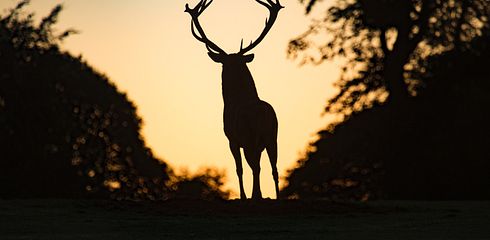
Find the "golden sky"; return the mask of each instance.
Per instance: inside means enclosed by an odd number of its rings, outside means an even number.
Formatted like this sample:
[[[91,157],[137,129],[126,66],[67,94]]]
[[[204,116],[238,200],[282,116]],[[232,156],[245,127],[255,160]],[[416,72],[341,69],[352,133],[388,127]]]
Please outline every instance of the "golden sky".
[[[198,0],[54,0],[32,0],[29,9],[35,11],[38,18],[47,15],[52,7],[59,3],[65,4],[56,28],[60,31],[71,27],[79,30],[80,34],[69,37],[62,47],[75,55],[82,54],[83,58],[99,71],[105,74],[136,103],[139,115],[144,119],[143,136],[156,155],[178,170],[185,168],[193,172],[203,167],[212,167],[226,171],[228,188],[238,193],[238,182],[235,172],[235,164],[222,128],[221,66],[208,58],[206,48],[190,34],[190,16],[184,12],[185,2],[194,7]],[[311,19],[304,16],[304,7],[295,0],[282,0],[285,9],[280,11],[277,21],[265,39],[251,53],[255,54],[255,60],[248,65],[254,77],[259,96],[274,107],[279,121],[278,148],[279,152],[278,167],[280,176],[285,176],[286,170],[294,166],[318,130],[326,126],[330,119],[321,115],[328,97],[335,93],[335,88],[331,85],[339,76],[338,64],[326,63],[319,66],[299,66],[298,62],[285,58],[288,41],[305,31]],[[200,21],[209,38],[229,53],[238,51],[241,39],[246,43],[256,38],[262,30],[269,11],[252,0],[215,0],[202,16]],[[261,186],[264,197],[275,197],[270,166],[265,152],[262,156]],[[251,196],[252,176],[249,166],[244,162],[244,182],[247,195]],[[12,8],[18,0],[0,0],[0,9]]]

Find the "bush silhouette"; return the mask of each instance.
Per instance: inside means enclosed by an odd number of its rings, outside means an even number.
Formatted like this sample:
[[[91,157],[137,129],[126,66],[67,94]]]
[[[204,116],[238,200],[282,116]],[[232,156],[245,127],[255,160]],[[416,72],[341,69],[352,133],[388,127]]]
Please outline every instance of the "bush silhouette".
[[[228,190],[224,190],[223,187],[225,178],[224,173],[218,171],[210,168],[205,168],[192,175],[186,172],[185,172],[171,180],[170,187],[172,191],[170,198],[177,199],[181,199],[194,200],[198,199],[205,200],[222,200],[230,198],[230,193]]]

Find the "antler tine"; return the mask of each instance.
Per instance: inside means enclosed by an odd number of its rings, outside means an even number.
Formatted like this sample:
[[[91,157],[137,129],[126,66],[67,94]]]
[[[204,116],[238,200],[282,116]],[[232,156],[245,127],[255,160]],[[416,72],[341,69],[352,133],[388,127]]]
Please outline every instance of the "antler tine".
[[[265,0],[268,2],[265,2],[261,0],[254,0],[258,3],[264,6],[269,10],[270,14],[269,18],[266,18],[265,23],[265,27],[261,34],[260,35],[255,41],[251,41],[250,45],[243,49],[241,44],[240,50],[238,54],[242,54],[242,55],[249,51],[258,45],[265,37],[271,28],[275,21],[277,17],[278,12],[284,7],[280,4],[279,0],[276,0],[276,3],[271,0]]]
[[[276,2],[274,2],[271,0],[265,0],[268,2],[264,2],[261,0],[255,0],[255,1],[269,9],[274,8],[276,8],[278,9],[285,8],[280,4],[279,0],[276,0]]]
[[[206,5],[207,0],[201,0],[194,8],[190,8],[188,2],[185,6],[186,9],[185,12],[188,12],[191,16],[196,17],[200,15],[205,9],[206,8],[211,4],[213,0],[212,0],[207,4]]]
[[[189,13],[191,16],[191,30],[192,34],[198,41],[203,42],[208,50],[208,51],[226,54],[226,52],[219,47],[214,43],[208,39],[201,26],[199,22],[198,17],[203,13],[205,9],[209,7],[213,0],[210,0],[208,3],[207,0],[201,0],[194,8],[190,8],[188,3],[185,6],[185,12]],[[196,28],[197,30],[198,33],[196,33]]]
[[[193,21],[191,21],[191,32],[194,37],[198,40],[202,42],[205,40],[195,32],[194,25]]]
[[[273,4],[272,4],[270,3],[272,2],[268,1],[269,4],[267,4],[267,3],[260,0],[257,0],[255,1],[262,5],[269,9],[270,9]]]
[[[203,5],[200,12],[201,13],[207,8],[210,6],[213,1],[214,0],[210,0],[208,4],[206,4],[206,0],[204,0]]]

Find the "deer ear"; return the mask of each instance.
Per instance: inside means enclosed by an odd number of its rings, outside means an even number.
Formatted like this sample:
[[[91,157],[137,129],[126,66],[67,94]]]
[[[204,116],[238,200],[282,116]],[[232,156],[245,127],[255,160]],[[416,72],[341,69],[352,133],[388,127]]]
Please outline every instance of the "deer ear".
[[[220,54],[215,53],[211,52],[208,52],[208,56],[215,62],[219,63],[223,63],[223,56]]]
[[[246,63],[252,62],[254,58],[254,54],[248,54],[250,55],[245,55],[243,56]]]

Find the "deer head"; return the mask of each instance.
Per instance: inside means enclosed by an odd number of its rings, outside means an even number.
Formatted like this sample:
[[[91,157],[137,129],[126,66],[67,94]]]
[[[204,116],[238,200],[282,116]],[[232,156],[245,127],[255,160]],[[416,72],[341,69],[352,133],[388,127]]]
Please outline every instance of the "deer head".
[[[253,60],[254,56],[253,54],[245,54],[257,46],[265,37],[273,25],[277,17],[279,10],[283,8],[278,0],[275,3],[271,0],[261,1],[263,0],[254,0],[258,3],[266,7],[270,13],[270,17],[265,22],[265,27],[261,34],[255,41],[251,41],[247,47],[243,48],[243,39],[242,39],[239,52],[231,54],[228,54],[208,38],[203,30],[198,18],[212,2],[214,0],[201,0],[194,8],[190,8],[188,4],[186,4],[185,12],[189,13],[191,17],[191,31],[194,37],[199,41],[205,44],[206,48],[207,48],[209,57],[214,61],[227,66],[232,66],[243,65]]]

